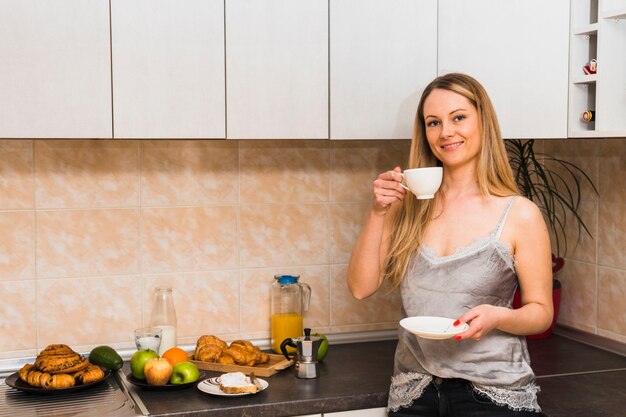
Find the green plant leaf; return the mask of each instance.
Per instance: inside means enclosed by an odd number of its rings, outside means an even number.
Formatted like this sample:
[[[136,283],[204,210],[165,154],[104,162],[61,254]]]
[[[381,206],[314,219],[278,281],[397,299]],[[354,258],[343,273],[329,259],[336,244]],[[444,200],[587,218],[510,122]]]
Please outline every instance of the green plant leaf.
[[[521,194],[535,203],[543,214],[554,239],[556,255],[564,257],[568,252],[568,237],[566,232],[568,223],[572,221],[576,221],[577,227],[576,245],[579,241],[583,230],[587,235],[592,236],[590,231],[580,214],[582,183],[588,183],[597,196],[597,188],[589,176],[579,167],[568,161],[541,153],[535,153],[534,146],[535,140],[524,140],[514,139],[505,141],[513,174]]]

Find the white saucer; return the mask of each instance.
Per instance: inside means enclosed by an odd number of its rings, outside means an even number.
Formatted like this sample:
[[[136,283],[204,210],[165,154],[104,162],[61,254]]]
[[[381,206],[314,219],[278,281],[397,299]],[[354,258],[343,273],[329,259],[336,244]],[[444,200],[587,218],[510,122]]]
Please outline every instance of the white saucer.
[[[218,377],[211,378],[201,381],[198,385],[198,389],[206,393],[219,396],[232,397],[237,397],[241,396],[252,395],[252,393],[245,393],[229,394],[222,391],[219,386],[219,382],[217,382]],[[269,383],[263,379],[257,378],[261,385],[261,387],[257,393],[262,391],[266,389],[269,385]]]
[[[458,326],[453,326],[455,319],[453,319],[442,317],[420,316],[415,316],[413,317],[408,317],[400,321],[400,325],[408,331],[420,337],[428,339],[446,339],[451,338],[460,333],[466,331],[469,327],[468,323]]]

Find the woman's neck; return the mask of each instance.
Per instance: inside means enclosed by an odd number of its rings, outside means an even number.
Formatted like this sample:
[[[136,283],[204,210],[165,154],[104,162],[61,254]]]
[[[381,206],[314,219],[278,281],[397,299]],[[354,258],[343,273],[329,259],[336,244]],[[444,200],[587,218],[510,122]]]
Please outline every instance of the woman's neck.
[[[462,197],[481,195],[481,192],[478,183],[476,169],[474,166],[455,167],[457,168],[444,166],[444,173],[443,182],[441,188],[442,192],[446,199],[454,199]]]

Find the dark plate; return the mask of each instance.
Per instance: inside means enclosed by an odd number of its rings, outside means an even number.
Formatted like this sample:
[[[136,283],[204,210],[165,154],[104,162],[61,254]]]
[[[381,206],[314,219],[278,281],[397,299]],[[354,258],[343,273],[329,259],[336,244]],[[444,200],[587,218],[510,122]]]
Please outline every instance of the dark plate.
[[[89,388],[99,384],[105,380],[111,373],[110,369],[101,368],[105,374],[104,378],[94,382],[86,384],[82,384],[67,388],[52,388],[46,389],[32,386],[20,379],[17,372],[12,374],[6,378],[5,383],[9,386],[15,389],[29,393],[32,393],[46,395],[55,395],[69,393]]]
[[[181,384],[173,384],[169,383],[164,385],[149,385],[146,381],[137,379],[129,373],[126,376],[127,381],[132,384],[146,390],[174,390],[187,388],[198,383],[199,381],[203,380],[205,376],[204,372],[200,371],[200,375],[197,380],[189,383]]]

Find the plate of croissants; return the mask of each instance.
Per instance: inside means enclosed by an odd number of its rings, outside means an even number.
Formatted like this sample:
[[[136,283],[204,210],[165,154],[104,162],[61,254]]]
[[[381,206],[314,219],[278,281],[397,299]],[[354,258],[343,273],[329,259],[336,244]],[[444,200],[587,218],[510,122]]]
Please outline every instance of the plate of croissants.
[[[110,375],[111,371],[107,369],[90,363],[87,358],[72,350],[69,346],[62,344],[54,344],[46,347],[37,357],[34,364],[26,364],[17,372],[7,377],[5,383],[11,387],[25,392],[41,394],[54,394],[65,393],[84,389],[95,385],[103,381]]]

